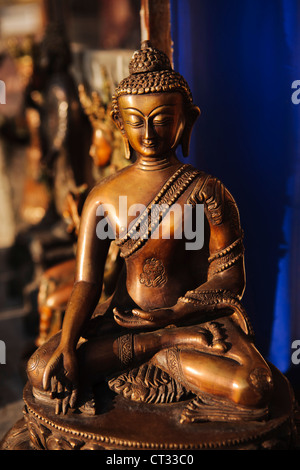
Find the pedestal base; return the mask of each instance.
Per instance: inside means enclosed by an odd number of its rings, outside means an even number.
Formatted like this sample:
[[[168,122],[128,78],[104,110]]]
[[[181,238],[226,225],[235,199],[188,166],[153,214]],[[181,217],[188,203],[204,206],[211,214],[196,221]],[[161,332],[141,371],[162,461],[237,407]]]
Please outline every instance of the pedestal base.
[[[275,389],[270,408],[270,418],[266,421],[205,422],[184,424],[180,423],[180,416],[187,402],[155,405],[134,402],[109,392],[103,395],[103,407],[96,416],[88,416],[76,411],[69,411],[67,415],[55,415],[54,408],[37,401],[33,396],[29,384],[24,388],[24,417],[8,433],[0,445],[0,449],[15,450],[20,449],[73,450],[163,450],[238,449],[295,449],[297,436],[294,418],[294,405],[293,393],[287,379],[273,367]]]

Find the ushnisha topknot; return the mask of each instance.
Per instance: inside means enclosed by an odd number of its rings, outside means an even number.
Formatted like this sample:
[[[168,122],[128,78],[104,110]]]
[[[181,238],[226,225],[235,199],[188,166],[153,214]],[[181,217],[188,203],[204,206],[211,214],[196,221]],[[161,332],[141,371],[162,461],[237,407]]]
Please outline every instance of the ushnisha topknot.
[[[165,70],[172,70],[172,66],[168,57],[165,53],[157,49],[152,47],[150,41],[144,41],[141,45],[141,49],[134,52],[131,60],[129,66],[129,71],[130,75],[139,73],[148,72],[155,72]]]
[[[188,105],[193,105],[192,95],[186,80],[177,72],[173,70],[168,56],[163,52],[153,47],[149,41],[144,41],[141,46],[140,50],[134,52],[129,65],[129,71],[130,75],[122,80],[117,87],[112,98],[112,109],[111,113],[113,118],[118,116],[119,112],[118,103],[118,98],[123,95],[136,94],[141,94],[165,92],[180,92],[184,97]]]

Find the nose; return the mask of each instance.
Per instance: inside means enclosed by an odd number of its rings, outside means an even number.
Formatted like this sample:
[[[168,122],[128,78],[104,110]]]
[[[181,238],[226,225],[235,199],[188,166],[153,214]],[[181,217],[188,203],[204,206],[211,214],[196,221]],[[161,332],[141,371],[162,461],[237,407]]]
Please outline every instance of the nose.
[[[148,119],[145,123],[145,131],[143,140],[146,142],[153,140],[154,136],[154,131],[150,121]]]

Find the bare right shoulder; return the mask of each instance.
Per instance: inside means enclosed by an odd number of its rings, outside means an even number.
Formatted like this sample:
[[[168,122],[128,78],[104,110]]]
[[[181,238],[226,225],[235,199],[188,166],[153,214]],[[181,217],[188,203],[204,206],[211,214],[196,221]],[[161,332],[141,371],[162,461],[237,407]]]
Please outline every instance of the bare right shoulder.
[[[126,180],[131,172],[131,165],[118,171],[117,172],[102,179],[93,187],[88,195],[86,202],[89,206],[90,205],[113,202],[114,198],[119,195],[121,188],[124,193],[124,177]]]

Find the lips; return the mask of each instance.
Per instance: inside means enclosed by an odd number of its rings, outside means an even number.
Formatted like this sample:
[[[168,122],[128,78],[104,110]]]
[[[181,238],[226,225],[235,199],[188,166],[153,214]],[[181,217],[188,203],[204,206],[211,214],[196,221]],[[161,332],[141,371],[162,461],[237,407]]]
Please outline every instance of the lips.
[[[144,147],[148,148],[152,148],[156,146],[156,142],[154,141],[144,141],[142,142]]]

